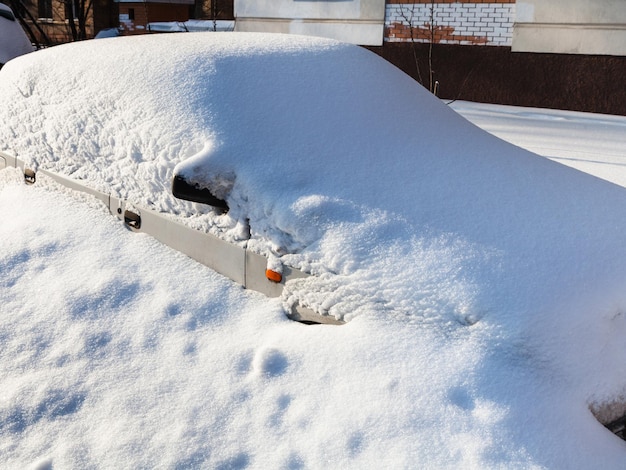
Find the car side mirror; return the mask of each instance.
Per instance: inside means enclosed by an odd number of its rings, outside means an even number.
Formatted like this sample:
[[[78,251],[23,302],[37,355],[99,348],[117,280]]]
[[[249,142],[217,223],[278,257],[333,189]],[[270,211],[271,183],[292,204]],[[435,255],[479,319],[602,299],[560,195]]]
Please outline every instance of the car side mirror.
[[[205,204],[228,211],[230,209],[225,201],[214,196],[207,188],[201,188],[196,184],[191,184],[180,175],[175,175],[172,181],[172,193],[176,198]]]

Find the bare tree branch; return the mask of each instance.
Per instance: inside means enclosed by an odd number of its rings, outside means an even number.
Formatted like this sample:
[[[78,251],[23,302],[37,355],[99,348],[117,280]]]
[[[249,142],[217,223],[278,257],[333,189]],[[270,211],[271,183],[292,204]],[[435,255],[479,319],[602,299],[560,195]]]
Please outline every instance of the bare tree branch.
[[[28,35],[32,43],[38,45],[42,43],[46,46],[50,46],[52,43],[48,36],[41,26],[38,19],[34,17],[28,7],[23,0],[11,0],[9,5],[23,28]],[[38,38],[33,29],[34,27],[39,34]]]
[[[414,11],[415,5],[413,4],[410,8],[409,12],[410,16],[406,13],[404,5],[400,7],[400,14],[406,23],[408,24],[411,41],[411,46],[417,74],[419,82],[423,85],[423,80],[421,74],[417,52],[415,44],[416,40],[415,32],[413,24]]]

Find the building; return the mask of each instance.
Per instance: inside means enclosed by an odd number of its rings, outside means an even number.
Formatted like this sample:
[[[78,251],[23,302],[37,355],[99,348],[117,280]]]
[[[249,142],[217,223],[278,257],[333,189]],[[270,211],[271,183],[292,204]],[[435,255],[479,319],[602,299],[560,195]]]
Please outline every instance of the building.
[[[623,78],[626,74],[626,0],[438,0],[361,0],[357,2],[329,0],[304,1],[296,0],[235,0],[236,30],[283,32],[331,37],[366,46],[401,68],[441,97],[528,106],[549,107],[626,115],[626,89],[623,85]]]
[[[144,2],[139,2],[135,0],[119,0],[119,25],[125,34],[142,34],[146,32],[147,25],[152,22],[164,22],[168,21],[181,22],[185,22],[194,16],[195,0],[152,0]]]
[[[384,45],[374,50],[432,89],[436,83],[439,97],[528,106],[544,107],[626,115],[626,90],[622,78],[626,73],[626,2],[622,0],[496,0],[456,2],[445,0],[434,2],[415,0],[388,0],[386,4]]]
[[[382,46],[385,18],[385,0],[338,1],[334,0],[303,1],[295,0],[235,0],[234,13],[236,20],[236,31],[255,31],[298,34],[327,37],[361,45]]]
[[[233,18],[233,0],[151,0],[147,1],[127,0],[1,0],[7,2],[17,16],[23,19],[23,24],[32,42],[45,47],[66,42],[92,38],[101,31],[109,29],[119,29],[126,34],[147,33],[149,23],[162,22],[185,22],[191,19],[220,20]]]
[[[414,0],[409,1],[389,0],[386,4],[385,24],[386,28],[385,41],[407,41],[413,39],[430,41],[431,37],[435,43],[504,46],[511,47],[513,52],[561,53],[591,55],[626,56],[626,2],[618,0],[495,0],[458,2],[446,1],[434,2]]]
[[[151,0],[147,1],[127,0],[116,0],[119,5],[119,25],[124,34],[140,34],[151,31],[149,25],[153,23],[162,23],[166,22],[185,23],[189,20],[229,20],[233,18],[233,0]],[[173,31],[185,30],[184,23],[180,28],[176,26]],[[157,29],[163,32],[163,27]]]
[[[118,26],[118,13],[117,4],[111,0],[6,0],[15,13],[17,17],[21,18],[25,30],[34,44],[47,46],[77,40],[92,38],[98,31]]]
[[[573,54],[626,56],[626,3],[622,0],[525,0],[516,2],[516,15],[512,40],[512,51],[551,53],[566,53]]]

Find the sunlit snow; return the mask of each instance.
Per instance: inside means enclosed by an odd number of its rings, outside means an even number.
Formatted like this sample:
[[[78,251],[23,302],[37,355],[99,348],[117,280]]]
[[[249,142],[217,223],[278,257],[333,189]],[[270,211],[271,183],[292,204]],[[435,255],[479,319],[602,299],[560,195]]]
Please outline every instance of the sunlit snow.
[[[288,283],[284,298],[272,300],[245,290],[148,237],[128,231],[97,202],[68,191],[43,178],[29,188],[15,169],[0,170],[0,342],[2,346],[0,410],[0,458],[4,467],[73,468],[621,468],[626,444],[604,428],[589,410],[618,411],[626,392],[626,244],[626,189],[515,147],[478,129],[379,57],[355,46],[314,38],[230,33],[201,33],[97,40],[52,48],[13,60],[0,73],[0,149],[28,161],[31,167],[53,170],[177,217],[236,243],[242,220],[250,222],[253,248],[315,275]],[[226,215],[172,198],[168,185],[175,169],[226,197],[232,210]],[[593,145],[599,134],[577,128],[578,140],[597,150],[594,160],[617,155],[625,118],[607,117],[616,126],[603,128],[602,147]],[[345,326],[305,326],[285,319],[284,305],[296,300],[322,313],[349,320]],[[559,115],[538,110],[519,125],[523,111],[512,108],[508,131],[530,140],[533,126]],[[493,110],[480,125],[496,127],[503,117]],[[577,114],[583,124],[602,117]],[[567,140],[558,141],[566,156]]]

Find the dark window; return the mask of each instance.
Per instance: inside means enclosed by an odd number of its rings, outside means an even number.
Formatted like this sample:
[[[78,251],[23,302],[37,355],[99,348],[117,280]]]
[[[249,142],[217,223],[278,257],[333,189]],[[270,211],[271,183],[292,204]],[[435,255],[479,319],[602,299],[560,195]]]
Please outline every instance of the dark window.
[[[74,0],[66,0],[65,3],[65,18],[69,20],[70,19],[76,19],[77,15],[76,4]]]
[[[38,0],[38,17],[41,18],[51,19],[53,17],[52,12],[52,0]]]
[[[129,20],[135,20],[135,12],[134,8],[129,8],[128,12],[128,16]]]

